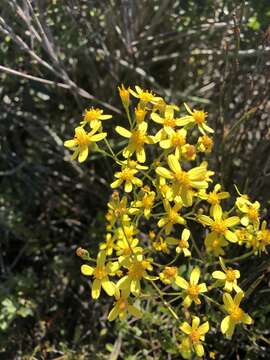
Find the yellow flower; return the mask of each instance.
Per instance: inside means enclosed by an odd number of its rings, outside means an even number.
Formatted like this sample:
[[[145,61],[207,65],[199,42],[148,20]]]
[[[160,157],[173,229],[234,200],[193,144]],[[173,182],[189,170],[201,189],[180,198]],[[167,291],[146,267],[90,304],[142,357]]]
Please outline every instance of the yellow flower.
[[[196,354],[198,357],[202,357],[204,354],[204,348],[201,342],[205,340],[205,335],[209,330],[209,325],[208,321],[200,325],[200,320],[198,317],[194,316],[192,321],[192,325],[191,326],[186,322],[183,323],[180,327],[181,331],[183,331],[188,337],[190,344],[190,348],[194,349]]]
[[[185,116],[181,118],[181,123],[180,121],[179,126],[183,126],[191,124],[197,124],[198,126],[199,131],[205,136],[205,132],[213,133],[214,131],[212,128],[207,125],[206,117],[209,115],[205,112],[201,110],[195,110],[195,109],[192,111],[187,104],[183,103],[187,111],[190,115]]]
[[[119,134],[124,137],[129,139],[129,141],[128,145],[123,151],[123,155],[126,159],[132,156],[134,152],[136,153],[136,157],[138,162],[143,163],[146,161],[146,157],[144,148],[144,144],[148,144],[153,143],[153,142],[149,136],[148,137],[146,131],[147,133],[148,124],[145,122],[141,122],[143,123],[138,124],[136,128],[134,130],[130,131],[120,126],[117,126],[115,130]]]
[[[85,111],[84,115],[84,119],[81,123],[80,122],[81,126],[86,126],[84,125],[89,124],[90,128],[94,129],[95,128],[100,128],[101,126],[101,120],[107,120],[113,117],[111,116],[113,115],[103,115],[103,110],[96,108],[91,107],[90,109],[86,110]]]
[[[221,332],[227,336],[225,337],[231,338],[234,332],[235,326],[238,324],[243,323],[248,325],[252,324],[253,321],[251,317],[242,310],[239,306],[241,301],[244,296],[244,292],[238,292],[233,299],[230,294],[226,293],[223,296],[223,300],[225,309],[228,313],[229,315],[224,318],[221,323]]]
[[[137,124],[139,124],[143,122],[144,122],[146,114],[147,114],[147,110],[142,108],[139,106],[138,105],[136,109],[135,107],[135,117]]]
[[[208,233],[205,239],[205,243],[206,251],[209,253],[213,253],[214,255],[215,256],[224,255],[225,253],[223,249],[224,246],[225,248],[228,244],[228,243],[224,237],[223,235],[219,235],[219,234],[215,232]]]
[[[159,277],[162,282],[167,285],[172,284],[176,282],[177,278],[179,278],[178,272],[177,271],[177,267],[172,267],[166,266],[164,270],[159,274]]]
[[[213,191],[208,193],[208,195],[205,191],[201,191],[198,196],[200,196],[198,197],[205,200],[211,205],[210,209],[210,213],[212,217],[213,215],[213,213],[218,210],[219,212],[221,208],[220,205],[221,200],[226,199],[230,197],[230,194],[227,192],[220,192],[221,188],[221,186],[220,184],[216,184]],[[220,208],[219,210],[216,208]]]
[[[128,212],[132,215],[136,215],[140,213],[140,210],[142,210],[144,215],[148,220],[150,216],[152,208],[154,205],[156,195],[154,191],[150,191],[150,189],[143,188],[141,192],[139,194],[138,200],[132,202],[131,205],[132,206]]]
[[[92,298],[95,299],[99,298],[101,289],[101,286],[109,296],[113,296],[115,292],[115,287],[114,283],[109,280],[109,274],[113,275],[118,269],[118,263],[109,263],[105,264],[106,260],[106,251],[99,251],[97,258],[97,263],[95,268],[85,264],[81,266],[81,271],[83,275],[88,276],[94,276],[94,281],[92,285]]]
[[[124,167],[120,172],[116,172],[114,175],[117,179],[111,184],[111,188],[116,188],[120,186],[124,183],[124,188],[125,192],[129,193],[133,190],[133,185],[140,187],[143,185],[143,181],[138,178],[134,176],[139,172],[135,169],[132,169],[128,167]]]
[[[189,161],[192,161],[196,159],[196,149],[194,145],[189,144],[185,144],[182,148],[182,154],[183,158]]]
[[[170,253],[168,252],[170,252],[166,241],[161,237],[158,238],[160,239],[158,239],[152,243],[153,247],[156,251],[162,252],[168,254]]]
[[[171,130],[167,130],[167,132],[168,138],[164,139],[165,140],[159,139],[159,144],[162,149],[169,149],[174,148],[175,150],[175,155],[179,160],[182,151],[182,147],[186,144],[186,139],[187,131],[184,129],[177,130],[169,129]]]
[[[238,241],[236,234],[232,231],[228,229],[232,227],[233,227],[239,223],[240,221],[239,217],[235,216],[227,218],[223,218],[224,215],[221,207],[216,207],[213,212],[213,219],[208,216],[204,215],[200,215],[198,216],[198,220],[204,225],[209,226],[217,238],[221,236],[223,236],[229,241],[234,243]]]
[[[255,243],[253,246],[255,254],[256,253],[262,254],[260,253],[262,252],[267,252],[266,247],[270,245],[270,229],[268,229],[266,228],[267,224],[266,221],[263,221],[261,225],[261,228],[258,228],[255,238]]]
[[[220,263],[223,271],[214,271],[211,276],[215,279],[219,280],[223,285],[224,283],[224,290],[230,293],[233,289],[237,292],[238,292],[242,291],[240,287],[237,285],[237,281],[240,277],[240,272],[231,268],[226,268],[226,267],[221,257],[220,259]]]
[[[188,229],[184,229],[182,232],[181,238],[179,239],[178,239],[171,237],[166,238],[166,242],[171,245],[177,245],[176,249],[176,253],[180,254],[182,251],[185,257],[191,256],[191,253],[189,249],[189,245],[188,240],[190,236],[190,232]]]
[[[166,105],[164,117],[163,119],[161,116],[154,112],[152,112],[151,117],[152,120],[157,123],[161,125],[163,125],[165,132],[170,130],[178,126],[179,126],[180,122],[179,123],[180,119],[174,118],[174,109],[172,106],[168,105]]]
[[[130,103],[130,94],[129,92],[130,88],[126,89],[122,83],[120,88],[119,86],[118,89],[119,93],[123,106],[125,107],[123,108],[128,108]]]
[[[119,289],[125,292],[125,294],[130,294],[130,292],[135,296],[139,296],[141,291],[141,283],[140,283],[142,279],[152,280],[156,280],[156,277],[151,276],[146,272],[152,270],[153,268],[151,264],[152,260],[150,259],[144,259],[142,254],[135,254],[134,256],[126,259],[121,265],[128,269],[128,273],[122,278],[118,281],[117,286]]]
[[[185,337],[183,338],[182,338],[181,342],[178,346],[179,352],[180,350],[181,356],[185,359],[190,359],[192,355],[192,345],[190,341],[189,337]]]
[[[113,307],[109,313],[108,318],[109,322],[115,320],[118,316],[120,320],[121,320],[125,319],[129,313],[135,317],[137,318],[141,318],[143,314],[142,313],[141,311],[131,304],[128,298],[128,295],[126,294],[122,291],[122,294],[116,287],[115,294],[115,298],[116,300]]]
[[[131,94],[136,98],[140,99],[140,104],[143,108],[148,103],[154,103],[158,101],[160,101],[161,98],[156,96],[152,91],[144,90],[139,87],[140,86],[135,86],[135,91],[131,89],[129,89],[130,94]]]
[[[211,153],[213,146],[213,142],[212,138],[211,138],[206,135],[202,135],[204,136],[199,137],[197,144],[197,148],[199,152]]]
[[[112,255],[115,245],[114,243],[115,239],[112,235],[111,233],[107,233],[106,236],[106,242],[101,243],[99,247],[101,251],[105,251],[106,255]]]
[[[200,294],[208,291],[205,283],[198,284],[200,276],[200,269],[196,266],[192,271],[190,277],[190,281],[188,282],[183,278],[182,277],[178,277],[175,282],[177,286],[185,290],[186,295],[184,300],[183,302],[183,306],[187,308],[194,302],[196,304],[200,304],[201,302],[199,298]]]
[[[205,163],[200,166],[192,168],[191,170],[187,171],[182,170],[180,163],[175,155],[172,154],[168,156],[168,163],[170,170],[163,167],[157,167],[156,170],[157,174],[163,177],[172,181],[172,186],[171,190],[173,197],[176,201],[182,201],[184,206],[191,206],[193,202],[193,198],[196,192],[192,189],[205,189],[208,187],[208,183],[205,178],[207,173],[207,164]],[[167,195],[170,196],[170,194]]]
[[[127,223],[130,219],[128,215],[128,211],[127,204],[128,201],[126,196],[123,196],[121,199],[117,191],[114,191],[112,195],[110,200],[107,205],[108,206],[108,210],[109,218],[106,214],[107,221],[108,219],[112,227],[118,219],[121,223]]]
[[[182,207],[183,206],[181,202],[175,203],[173,207],[171,207],[169,201],[165,200],[163,202],[164,208],[166,212],[164,216],[158,221],[158,227],[161,227],[165,226],[165,234],[167,235],[171,232],[173,225],[178,224],[182,224],[182,225],[186,223],[185,219],[181,216],[178,212]]]
[[[253,202],[255,203],[248,202],[250,203],[246,203],[246,206],[243,206],[241,212],[245,213],[244,214],[241,218],[241,220],[240,221],[243,226],[248,226],[250,223],[255,225],[258,224],[259,224],[260,218],[259,214],[260,204],[258,201]]]
[[[87,159],[89,151],[89,148],[94,148],[96,142],[103,140],[107,135],[108,134],[104,132],[100,133],[96,133],[98,129],[98,125],[91,130],[91,132],[87,133],[85,131],[82,127],[79,127],[75,128],[75,134],[74,139],[65,141],[64,144],[65,147],[74,149],[74,152],[71,158],[71,160],[73,160],[77,158],[77,156],[80,163],[81,163],[85,161]]]

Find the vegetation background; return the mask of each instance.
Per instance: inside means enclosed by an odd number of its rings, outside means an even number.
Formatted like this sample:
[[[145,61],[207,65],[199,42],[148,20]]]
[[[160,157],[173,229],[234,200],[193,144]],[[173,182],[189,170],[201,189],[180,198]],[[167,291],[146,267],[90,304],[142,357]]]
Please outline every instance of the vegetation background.
[[[118,84],[137,85],[153,90],[179,105],[185,101],[197,108],[202,108],[209,112],[209,124],[216,129],[216,144],[210,167],[216,171],[216,178],[223,183],[226,189],[235,193],[233,183],[262,203],[262,208],[270,208],[270,98],[270,5],[269,0],[107,0],[100,1],[87,0],[0,0],[0,99],[0,188],[0,359],[180,359],[168,332],[170,325],[167,319],[148,312],[144,320],[132,324],[132,329],[125,323],[108,324],[106,318],[110,305],[106,299],[95,302],[91,300],[87,282],[80,274],[80,261],[75,254],[76,247],[81,246],[94,251],[104,235],[104,213],[110,192],[112,169],[110,161],[96,155],[82,167],[69,160],[69,153],[63,148],[63,140],[71,137],[84,109],[91,106],[101,107],[113,116],[106,129],[113,133],[114,125],[125,122],[117,89]],[[208,350],[218,351],[217,359],[269,359],[270,306],[269,301],[269,259],[267,255],[249,261],[242,269],[245,285],[251,294],[246,305],[256,324],[252,332],[235,337],[230,344],[213,336]]]

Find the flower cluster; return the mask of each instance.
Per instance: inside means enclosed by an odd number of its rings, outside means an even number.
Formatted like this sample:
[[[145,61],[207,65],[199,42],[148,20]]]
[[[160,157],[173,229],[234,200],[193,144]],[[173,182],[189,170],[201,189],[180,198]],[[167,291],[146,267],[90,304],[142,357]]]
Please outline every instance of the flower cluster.
[[[101,151],[115,161],[116,168],[111,186],[113,190],[108,206],[105,240],[100,243],[96,258],[90,258],[87,251],[81,248],[76,252],[86,263],[81,266],[82,274],[91,278],[92,299],[98,299],[102,290],[109,296],[115,299],[107,320],[124,319],[130,315],[138,318],[143,316],[144,298],[159,297],[176,325],[179,350],[184,358],[190,358],[194,352],[200,357],[204,355],[205,335],[216,327],[218,319],[221,333],[231,339],[237,324],[252,324],[252,319],[239,305],[245,294],[240,282],[240,271],[227,264],[238,264],[239,260],[266,252],[270,241],[270,231],[260,217],[260,204],[237,191],[237,199],[232,201],[229,193],[223,190],[220,184],[213,184],[213,172],[208,167],[207,157],[211,152],[214,144],[211,136],[214,132],[207,122],[208,114],[202,110],[191,109],[186,103],[181,110],[176,104],[169,104],[161,97],[149,90],[145,90],[138,86],[133,89],[122,86],[118,90],[128,120],[124,126],[115,125],[115,133],[124,145],[122,150],[115,154],[113,143],[109,143],[103,130],[103,121],[113,116],[103,114],[103,110],[91,108],[84,113],[80,126],[75,129],[75,138],[65,142],[64,146],[75,149],[72,159],[78,157],[80,163],[87,159],[89,151]],[[242,253],[237,259],[229,259],[228,254],[233,246]],[[211,320],[207,315],[206,310],[210,305],[217,314]],[[104,145],[102,150],[95,144],[102,140]],[[172,307],[171,303],[179,305],[177,313]],[[222,319],[223,311],[227,315]]]

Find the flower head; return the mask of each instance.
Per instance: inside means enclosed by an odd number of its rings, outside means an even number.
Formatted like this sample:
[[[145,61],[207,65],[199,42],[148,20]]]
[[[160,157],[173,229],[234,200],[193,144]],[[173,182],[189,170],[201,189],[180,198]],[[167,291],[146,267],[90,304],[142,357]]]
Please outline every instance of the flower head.
[[[112,119],[112,115],[107,115],[103,114],[103,110],[96,108],[91,107],[90,109],[86,110],[85,109],[84,117],[83,121],[79,124],[81,124],[81,126],[85,126],[88,123],[91,129],[96,128],[100,128],[101,126],[101,121],[110,119],[111,117]]]
[[[137,318],[141,318],[143,314],[140,310],[133,305],[131,303],[129,299],[127,293],[126,295],[124,291],[121,292],[117,287],[115,290],[115,300],[116,300],[113,307],[109,313],[108,318],[109,322],[115,320],[118,316],[120,320],[121,320],[125,319],[129,313],[135,317]]]
[[[95,145],[96,147],[96,142],[103,140],[107,135],[108,134],[104,132],[100,133],[97,133],[99,126],[95,126],[88,134],[82,127],[79,127],[75,128],[75,132],[74,139],[65,141],[64,144],[65,147],[74,149],[74,152],[71,158],[72,161],[78,157],[78,159],[80,163],[84,162],[87,158],[89,153],[89,148],[94,148]]]
[[[207,123],[206,119],[208,115],[207,112],[205,112],[201,110],[191,110],[188,105],[184,103],[184,105],[189,115],[185,116],[181,118],[180,126],[183,126],[191,124],[197,125],[200,132],[201,132],[204,136],[206,132],[213,133],[214,131],[212,128],[207,125]]]
[[[205,334],[209,331],[209,325],[208,321],[200,325],[200,319],[196,316],[194,316],[191,325],[186,322],[182,323],[180,327],[181,331],[183,331],[188,337],[187,336],[190,346],[190,348],[195,351],[195,352],[198,357],[202,357],[204,354],[204,348],[202,344],[202,342],[205,338]]]

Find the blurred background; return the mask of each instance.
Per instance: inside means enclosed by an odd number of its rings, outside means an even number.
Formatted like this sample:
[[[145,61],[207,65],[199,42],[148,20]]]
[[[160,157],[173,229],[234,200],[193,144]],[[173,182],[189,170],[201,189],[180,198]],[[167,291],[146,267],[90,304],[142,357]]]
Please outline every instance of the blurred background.
[[[216,143],[210,166],[226,189],[235,193],[234,184],[243,192],[249,193],[252,199],[261,201],[262,209],[270,206],[270,102],[269,95],[270,73],[270,0],[181,0],[66,0],[1,0],[0,7],[0,210],[0,359],[180,359],[166,331],[160,329],[161,319],[152,314],[131,329],[125,324],[108,324],[106,318],[110,305],[105,297],[94,303],[90,298],[89,284],[80,274],[81,260],[74,254],[79,245],[94,252],[104,235],[104,213],[109,196],[113,170],[111,162],[96,155],[83,165],[70,161],[69,154],[63,147],[63,140],[73,137],[73,131],[86,107],[95,106],[114,117],[104,125],[114,138],[114,126],[125,121],[117,89],[121,83],[132,86],[137,85],[154,91],[180,106],[185,101],[191,106],[208,111],[210,124],[216,131]],[[218,344],[221,354],[217,359],[270,359],[267,350],[270,324],[269,285],[269,259],[265,256],[251,261],[244,270],[248,274],[247,285],[253,284],[252,297],[248,303],[256,322],[257,335],[245,334],[234,339],[234,343],[225,342]],[[262,217],[269,220],[269,212],[262,211]],[[217,346],[213,335],[211,348]]]

